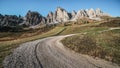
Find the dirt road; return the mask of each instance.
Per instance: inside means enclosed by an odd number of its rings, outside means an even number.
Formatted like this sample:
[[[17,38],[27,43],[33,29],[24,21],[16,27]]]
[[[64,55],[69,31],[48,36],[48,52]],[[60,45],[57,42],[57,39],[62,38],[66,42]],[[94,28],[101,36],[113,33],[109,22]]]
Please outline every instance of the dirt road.
[[[120,68],[120,67],[117,66],[117,65],[110,62],[104,61],[106,60],[98,59],[100,58],[95,59],[89,56],[81,54],[79,54],[73,51],[68,49],[69,48],[64,47],[60,41],[62,39],[65,37],[69,36],[71,35],[67,35],[63,36],[58,36],[50,37],[39,40],[34,41],[25,43],[20,45],[20,47],[18,47],[18,48],[14,50],[13,54],[9,55],[11,56],[6,57],[6,58],[3,63],[4,68]]]

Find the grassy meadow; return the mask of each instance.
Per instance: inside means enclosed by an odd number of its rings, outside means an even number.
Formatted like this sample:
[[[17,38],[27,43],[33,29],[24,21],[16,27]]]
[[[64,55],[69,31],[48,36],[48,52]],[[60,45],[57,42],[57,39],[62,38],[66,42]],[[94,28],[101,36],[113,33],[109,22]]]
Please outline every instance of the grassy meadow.
[[[73,50],[79,53],[89,55],[94,57],[94,58],[98,57],[104,59],[118,64],[119,66],[120,64],[120,41],[119,43],[120,39],[120,29],[118,29],[108,30],[111,28],[119,28],[120,26],[119,24],[118,26],[118,22],[117,22],[117,27],[116,25],[114,26],[113,24],[116,24],[116,23],[112,23],[112,24],[110,23],[108,22],[107,24],[101,23],[94,25],[91,24],[79,27],[74,27],[72,26],[67,29],[69,30],[65,29],[67,30],[65,31],[61,34],[66,34],[75,33],[73,32],[77,33],[81,33],[82,34],[78,34],[71,37],[68,37],[64,39],[61,41],[64,45],[72,50]],[[71,28],[72,27],[74,28]],[[87,34],[84,34],[85,33]]]

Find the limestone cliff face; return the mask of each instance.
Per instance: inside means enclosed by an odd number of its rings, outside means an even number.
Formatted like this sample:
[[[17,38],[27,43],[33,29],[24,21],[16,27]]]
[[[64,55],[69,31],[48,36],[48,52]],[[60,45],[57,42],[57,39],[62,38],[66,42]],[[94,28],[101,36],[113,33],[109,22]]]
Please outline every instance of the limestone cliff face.
[[[47,23],[53,23],[58,22],[56,23],[63,22],[70,20],[71,16],[65,9],[58,7],[54,13],[53,12],[49,12],[46,18],[47,19]]]
[[[67,11],[65,9],[58,7],[56,11],[56,15],[55,18],[56,16],[55,20],[59,22],[63,22],[69,20],[70,18]]]
[[[75,16],[74,18],[77,19],[88,17],[89,17],[89,16],[85,10],[79,10]]]
[[[81,18],[85,18],[97,20],[100,20],[100,17],[103,16],[109,16],[109,15],[105,13],[98,8],[95,10],[92,8],[91,9],[81,10],[78,11],[74,18],[74,20],[81,19]]]
[[[97,20],[100,20],[100,17],[103,16],[107,16],[109,15],[103,12],[98,8],[95,10],[93,8],[86,10],[82,9],[77,12],[76,11],[72,11],[71,13],[68,12],[64,9],[60,7],[58,7],[55,12],[50,12],[47,16],[47,24],[49,22],[50,23],[59,22],[57,23],[61,22],[72,21],[80,20],[78,19],[85,18]]]

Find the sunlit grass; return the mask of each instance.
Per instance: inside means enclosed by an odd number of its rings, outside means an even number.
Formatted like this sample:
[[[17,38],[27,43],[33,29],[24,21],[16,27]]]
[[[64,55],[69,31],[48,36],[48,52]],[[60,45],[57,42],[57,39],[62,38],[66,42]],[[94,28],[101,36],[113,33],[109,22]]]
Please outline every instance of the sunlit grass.
[[[90,33],[98,31],[107,30],[109,28],[107,27],[94,27],[86,26],[82,26],[78,25],[80,26],[66,26],[66,30],[65,30],[61,33],[62,35],[71,34],[77,33],[90,32],[92,32]]]

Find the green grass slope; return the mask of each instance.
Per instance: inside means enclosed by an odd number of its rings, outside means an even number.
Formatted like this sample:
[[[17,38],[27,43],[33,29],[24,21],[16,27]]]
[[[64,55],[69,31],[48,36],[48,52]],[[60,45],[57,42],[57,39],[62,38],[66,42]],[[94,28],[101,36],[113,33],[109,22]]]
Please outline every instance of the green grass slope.
[[[68,37],[62,40],[62,43],[67,47],[77,52],[84,54],[90,55],[94,57],[97,57],[108,60],[109,61],[111,61],[117,63],[119,66],[120,64],[120,41],[119,43],[120,39],[120,29],[116,29],[114,30],[103,32],[101,32],[101,33],[95,30],[93,33],[93,31],[84,35],[83,34],[75,35],[77,36]]]

